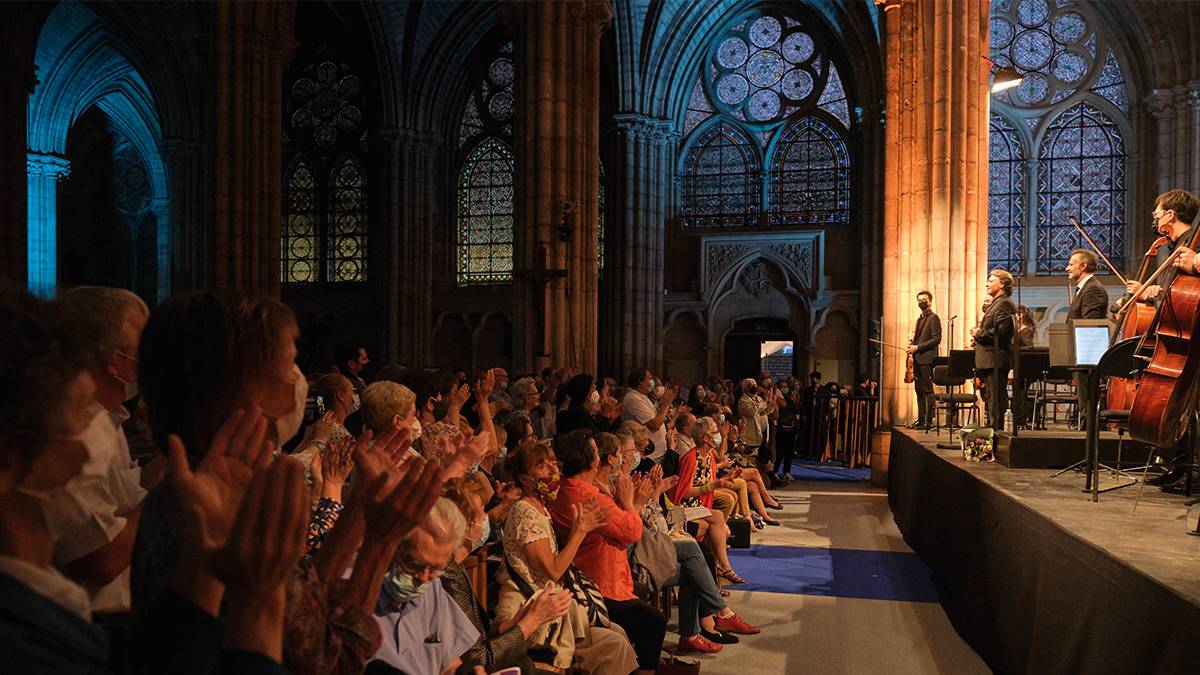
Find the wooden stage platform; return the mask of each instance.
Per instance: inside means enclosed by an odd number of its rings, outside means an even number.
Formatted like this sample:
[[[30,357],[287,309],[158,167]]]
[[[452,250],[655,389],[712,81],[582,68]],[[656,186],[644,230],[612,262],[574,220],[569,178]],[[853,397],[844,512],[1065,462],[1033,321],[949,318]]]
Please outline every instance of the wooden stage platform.
[[[1052,479],[1050,470],[1010,468],[994,462],[969,464],[958,451],[938,450],[934,435],[894,427],[891,438],[888,484],[891,507],[905,540],[933,572],[945,610],[958,631],[996,673],[1200,673],[1200,536],[1187,535],[1187,500],[1147,486],[1135,515],[1133,508],[1137,486],[1102,494],[1096,504],[1083,491],[1083,476],[1072,472]]]

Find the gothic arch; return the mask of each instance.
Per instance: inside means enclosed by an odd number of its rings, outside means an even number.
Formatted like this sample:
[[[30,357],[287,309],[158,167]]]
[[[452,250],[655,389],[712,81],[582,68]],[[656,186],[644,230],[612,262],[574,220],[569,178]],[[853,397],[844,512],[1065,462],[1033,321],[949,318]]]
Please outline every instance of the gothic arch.
[[[128,50],[91,10],[79,3],[62,3],[51,12],[41,30],[35,58],[43,78],[30,97],[27,133],[29,154],[30,191],[28,225],[28,282],[31,289],[46,294],[52,294],[57,284],[57,211],[55,181],[69,173],[69,165],[64,159],[68,132],[81,114],[94,107],[102,111],[118,131],[129,140],[146,166],[157,220],[158,300],[170,295],[171,245],[165,206],[168,196],[168,180],[159,148],[163,138],[158,108],[146,80],[125,55]]]

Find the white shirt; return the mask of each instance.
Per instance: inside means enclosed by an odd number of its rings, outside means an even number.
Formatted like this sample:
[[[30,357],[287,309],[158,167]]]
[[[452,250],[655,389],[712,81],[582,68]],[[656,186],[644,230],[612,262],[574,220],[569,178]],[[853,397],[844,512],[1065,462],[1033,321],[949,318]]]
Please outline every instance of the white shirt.
[[[0,571],[10,576],[29,587],[33,591],[47,598],[90,623],[92,614],[88,593],[80,586],[63,575],[57,570],[51,567],[41,567],[21,559],[5,555],[0,555]]]
[[[48,529],[55,541],[54,564],[61,567],[87,555],[112,542],[126,527],[128,514],[140,504],[147,492],[140,487],[140,469],[130,456],[128,444],[119,422],[129,414],[121,407],[114,415],[97,404],[95,413],[89,425],[78,438],[87,447],[88,457],[79,475],[61,489],[52,491],[44,506]],[[92,608],[98,612],[125,612],[131,609],[130,568],[126,567],[109,585],[99,589],[91,589]]]
[[[649,421],[658,416],[658,410],[648,397],[635,389],[629,389],[622,401],[622,420],[634,420],[644,425]],[[649,457],[658,464],[667,451],[665,422],[656,430],[648,430],[654,449]]]
[[[1086,275],[1082,276],[1076,286],[1076,291],[1081,290],[1086,283],[1090,279],[1094,276],[1092,273],[1086,273]]]

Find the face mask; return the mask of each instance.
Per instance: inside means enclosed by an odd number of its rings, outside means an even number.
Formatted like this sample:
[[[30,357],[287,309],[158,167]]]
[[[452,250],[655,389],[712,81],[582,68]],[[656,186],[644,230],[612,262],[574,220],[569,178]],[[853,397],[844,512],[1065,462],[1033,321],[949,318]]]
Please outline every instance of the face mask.
[[[650,379],[648,385],[648,389],[649,391],[653,391],[655,389],[656,385],[654,378]]]
[[[507,444],[500,444],[495,464],[501,464],[505,461],[507,454]]]
[[[392,568],[384,578],[383,590],[394,603],[399,604],[411,602],[425,592],[432,582],[418,584],[412,576]]]
[[[277,446],[281,447],[295,436],[298,432],[302,423],[308,394],[308,383],[297,365],[293,364],[292,370],[295,376],[293,407],[285,414],[275,419],[275,427],[277,435]]]
[[[548,478],[536,478],[534,486],[534,490],[541,501],[545,502],[554,500],[558,495],[560,488],[560,475],[556,469]]]
[[[136,397],[139,392],[139,386],[136,380],[127,382],[114,373],[113,377],[124,386],[123,401],[128,401]],[[117,353],[137,364],[138,359],[118,349]]]
[[[593,390],[590,394],[587,401],[593,405],[599,404],[600,400],[600,395],[597,390]]]
[[[661,386],[656,386],[653,391],[653,396],[658,399],[661,399],[665,392],[665,388]]]
[[[412,434],[414,440],[422,436],[422,429],[421,424],[419,419],[414,418],[412,426]]]
[[[703,390],[699,390],[697,393],[697,399],[701,401],[705,399],[707,395],[707,391]]]
[[[929,308],[929,303],[925,301],[919,301],[918,304],[919,309],[923,311]]]
[[[713,433],[710,437],[715,447],[720,447],[722,442],[722,435],[719,433]]]
[[[360,409],[361,405],[360,395],[356,391],[353,395],[353,398],[348,410],[347,414],[353,414]]]
[[[781,394],[786,395],[790,392],[788,387],[781,387],[780,390]]]
[[[479,549],[488,541],[491,531],[490,519],[485,516],[481,529],[481,533],[480,538],[473,543],[472,548],[472,552]]]

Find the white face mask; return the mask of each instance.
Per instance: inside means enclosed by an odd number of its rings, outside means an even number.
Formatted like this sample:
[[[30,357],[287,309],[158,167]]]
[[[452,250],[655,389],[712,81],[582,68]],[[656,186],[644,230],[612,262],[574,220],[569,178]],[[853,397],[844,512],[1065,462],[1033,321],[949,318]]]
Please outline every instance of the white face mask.
[[[414,418],[412,426],[412,435],[414,440],[421,437],[422,433],[422,427],[419,419]]]
[[[356,391],[353,395],[352,401],[348,408],[347,413],[348,415],[353,414],[360,409],[361,405],[361,401],[360,396]]]
[[[593,390],[590,394],[587,401],[593,405],[599,404],[600,400],[600,395],[598,390]]]
[[[281,447],[297,435],[303,420],[305,405],[308,394],[308,383],[297,365],[293,364],[292,370],[296,378],[294,385],[294,406],[285,414],[276,418],[275,425],[277,436],[277,447]]]

